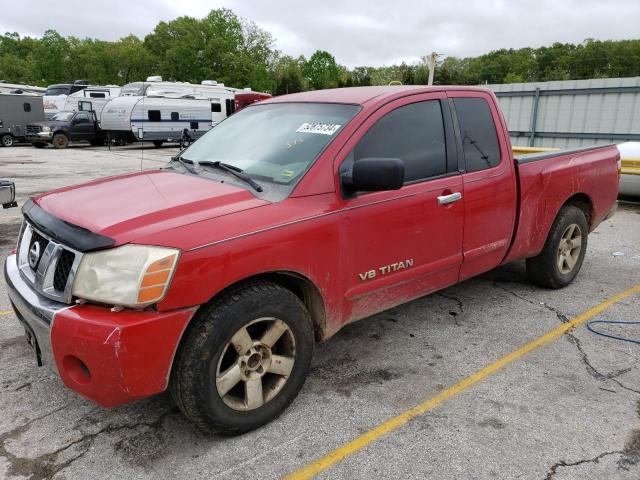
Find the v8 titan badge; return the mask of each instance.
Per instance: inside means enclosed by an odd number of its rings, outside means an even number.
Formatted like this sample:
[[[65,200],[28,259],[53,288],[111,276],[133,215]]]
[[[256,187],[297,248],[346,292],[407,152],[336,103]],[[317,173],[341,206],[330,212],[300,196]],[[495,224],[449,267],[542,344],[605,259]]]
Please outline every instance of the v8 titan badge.
[[[396,272],[413,266],[415,260],[411,259],[406,259],[406,260],[382,266],[359,274],[360,280],[364,281],[370,279],[374,279],[379,275],[381,276]]]

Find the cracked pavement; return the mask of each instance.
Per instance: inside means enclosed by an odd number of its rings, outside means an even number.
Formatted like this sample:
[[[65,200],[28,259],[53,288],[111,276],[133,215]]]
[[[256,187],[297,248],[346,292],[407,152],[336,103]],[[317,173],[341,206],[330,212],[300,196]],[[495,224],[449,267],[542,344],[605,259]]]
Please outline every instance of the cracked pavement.
[[[317,346],[310,375],[298,399],[279,419],[256,431],[236,438],[202,434],[185,421],[166,395],[111,410],[104,410],[66,389],[55,375],[37,366],[13,314],[0,317],[0,478],[63,479],[277,478],[304,465],[389,418],[412,407],[580,313],[640,281],[640,206],[622,205],[617,215],[591,235],[583,269],[574,284],[560,291],[544,290],[527,283],[523,263],[510,264],[445,290],[346,327],[331,340]],[[583,326],[534,352],[322,473],[320,478],[403,478],[640,479],[640,346],[596,336]],[[19,203],[40,192],[102,176],[160,165],[178,150],[173,147],[140,150],[136,145],[107,152],[104,148],[76,147],[63,151],[27,147],[0,148],[0,172],[16,181]],[[0,258],[3,262],[19,230],[20,212],[15,209],[0,211]],[[619,302],[593,319],[640,320],[640,297],[634,296]],[[9,308],[4,282],[0,282],[0,312]],[[628,333],[640,339],[640,329]]]

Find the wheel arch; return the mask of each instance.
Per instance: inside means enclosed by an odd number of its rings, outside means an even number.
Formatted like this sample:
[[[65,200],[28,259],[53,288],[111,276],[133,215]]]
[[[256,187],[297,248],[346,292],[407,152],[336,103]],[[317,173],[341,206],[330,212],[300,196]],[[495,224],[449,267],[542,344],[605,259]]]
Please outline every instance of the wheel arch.
[[[593,215],[594,211],[593,207],[593,203],[590,197],[586,194],[581,192],[573,194],[570,198],[568,198],[558,211],[556,218],[561,209],[566,206],[574,206],[582,210],[585,215],[589,227],[589,231],[591,231],[593,227]]]
[[[63,129],[57,129],[59,130],[55,130],[52,134],[52,137],[58,134],[62,134],[65,135],[70,141],[70,134],[67,130]]]
[[[268,281],[280,285],[295,294],[304,304],[312,318],[315,340],[319,341],[325,338],[327,317],[324,299],[318,287],[307,277],[297,272],[291,271],[272,271],[256,274],[239,280],[229,285],[215,294],[205,305],[210,303],[217,298],[231,290],[254,281]]]

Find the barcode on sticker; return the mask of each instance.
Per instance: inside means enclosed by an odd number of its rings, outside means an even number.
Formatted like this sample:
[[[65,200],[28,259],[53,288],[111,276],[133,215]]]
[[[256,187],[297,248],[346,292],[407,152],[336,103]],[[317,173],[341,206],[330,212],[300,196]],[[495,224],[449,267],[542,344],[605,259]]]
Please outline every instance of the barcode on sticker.
[[[295,131],[301,133],[312,133],[328,135],[333,135],[342,125],[336,124],[314,123],[304,123]]]

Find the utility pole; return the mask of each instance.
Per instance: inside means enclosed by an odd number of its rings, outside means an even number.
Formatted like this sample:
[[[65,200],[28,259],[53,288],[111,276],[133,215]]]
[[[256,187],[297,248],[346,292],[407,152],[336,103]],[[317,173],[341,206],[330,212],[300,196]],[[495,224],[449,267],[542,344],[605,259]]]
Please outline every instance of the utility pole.
[[[436,52],[432,52],[429,57],[425,57],[425,62],[429,71],[428,81],[428,85],[433,85],[434,75],[437,59],[440,55]]]

